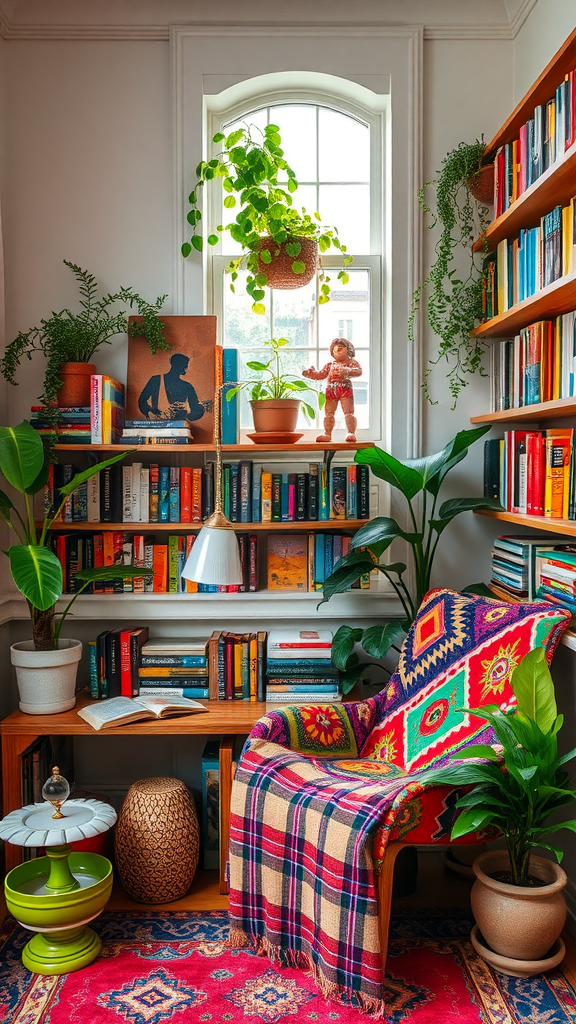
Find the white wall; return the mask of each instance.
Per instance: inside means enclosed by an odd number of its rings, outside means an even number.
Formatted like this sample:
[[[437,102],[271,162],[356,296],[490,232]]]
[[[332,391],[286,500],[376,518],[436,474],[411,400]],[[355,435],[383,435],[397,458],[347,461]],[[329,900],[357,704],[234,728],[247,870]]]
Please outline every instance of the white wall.
[[[551,59],[567,37],[576,27],[576,5],[573,0],[538,0],[519,32],[514,42],[514,103],[519,102],[531,85]]]

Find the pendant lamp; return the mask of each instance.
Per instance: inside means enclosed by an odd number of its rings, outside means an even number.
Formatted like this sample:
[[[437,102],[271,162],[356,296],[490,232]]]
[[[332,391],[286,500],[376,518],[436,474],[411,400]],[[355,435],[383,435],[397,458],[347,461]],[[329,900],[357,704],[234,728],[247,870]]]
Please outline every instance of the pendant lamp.
[[[215,474],[215,505],[213,514],[207,518],[194,543],[181,575],[186,579],[208,585],[236,585],[242,583],[243,577],[236,534],[223,512],[222,497],[221,407],[222,385],[216,389],[214,408],[214,443],[216,455]]]

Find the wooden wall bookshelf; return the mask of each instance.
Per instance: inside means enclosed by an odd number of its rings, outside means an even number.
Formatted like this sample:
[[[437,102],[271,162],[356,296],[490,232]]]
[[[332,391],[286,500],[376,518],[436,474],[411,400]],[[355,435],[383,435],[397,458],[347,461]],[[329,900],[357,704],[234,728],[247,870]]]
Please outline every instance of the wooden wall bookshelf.
[[[556,88],[563,79],[576,65],[576,28],[568,37],[501,127],[494,137],[486,146],[486,156],[495,153],[496,149],[508,142],[518,137],[519,129],[533,113],[534,107],[546,102],[554,93]]]
[[[511,512],[503,510],[476,509],[476,514],[530,528],[560,534],[567,536],[576,537],[576,520],[561,519]]]
[[[551,401],[482,414],[470,418],[470,422],[474,424],[492,423],[496,424],[523,421],[536,421],[576,416],[576,398],[566,398]]]
[[[129,533],[153,533],[157,532],[190,533],[201,530],[202,522],[185,523],[127,522],[113,523],[91,522],[56,522],[51,528],[53,532],[86,532],[99,533],[109,531]],[[237,532],[276,531],[302,531],[307,532],[321,530],[356,530],[368,523],[367,519],[334,519],[330,520],[253,522],[231,523],[232,528]],[[36,525],[41,528],[41,522]]]
[[[521,302],[514,305],[507,310],[482,324],[471,332],[472,336],[479,339],[490,338],[508,338],[515,335],[523,328],[538,320],[554,318],[576,308],[576,270],[570,274],[565,275]]]
[[[549,212],[556,205],[567,206],[576,192],[576,142],[565,153],[562,159],[557,161],[528,188],[518,198],[510,207],[490,224],[484,235],[475,242],[473,248],[475,252],[482,252],[486,241],[489,252],[494,251],[498,243],[504,238],[518,235],[521,228],[530,228],[538,225],[542,216]]]

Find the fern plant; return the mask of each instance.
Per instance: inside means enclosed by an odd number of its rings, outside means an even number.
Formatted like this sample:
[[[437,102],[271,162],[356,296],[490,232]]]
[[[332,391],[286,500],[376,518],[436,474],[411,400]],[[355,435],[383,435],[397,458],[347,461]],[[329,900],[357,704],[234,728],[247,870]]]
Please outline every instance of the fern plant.
[[[73,312],[66,308],[40,321],[40,325],[18,335],[7,347],[4,356],[0,361],[0,372],[9,383],[16,385],[15,375],[24,357],[31,359],[34,352],[41,351],[47,358],[41,402],[47,408],[55,405],[58,392],[62,385],[60,374],[61,365],[68,362],[88,363],[102,344],[109,344],[112,337],[129,331],[128,310],[135,309],[142,318],[142,323],[129,325],[132,334],[146,337],[152,352],[169,348],[164,336],[164,325],[157,316],[167,296],[160,296],[152,305],[131,288],[121,287],[118,292],[97,297],[98,286],[94,275],[65,259],[64,263],[72,271],[78,283],[80,312]],[[120,303],[125,309],[112,309]]]

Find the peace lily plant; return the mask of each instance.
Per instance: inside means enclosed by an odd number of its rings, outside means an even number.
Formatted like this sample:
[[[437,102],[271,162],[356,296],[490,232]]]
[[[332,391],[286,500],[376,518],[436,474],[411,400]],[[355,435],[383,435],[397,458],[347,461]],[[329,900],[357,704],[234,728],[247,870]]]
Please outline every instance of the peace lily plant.
[[[49,651],[58,649],[63,624],[75,600],[92,582],[139,577],[149,574],[152,571],[133,566],[119,565],[80,570],[77,575],[80,585],[60,616],[56,618],[55,605],[62,594],[63,584],[62,566],[51,545],[49,531],[60,515],[68,498],[82,484],[104,468],[122,460],[129,452],[124,452],[76,474],[70,482],[61,487],[58,504],[55,513],[45,512],[41,521],[37,524],[34,513],[34,497],[43,491],[48,479],[49,463],[41,438],[26,420],[15,427],[0,427],[0,470],[6,481],[22,498],[17,506],[5,490],[0,490],[0,515],[16,540],[3,552],[8,556],[13,579],[18,589],[27,600],[32,622],[34,647],[36,651]]]

